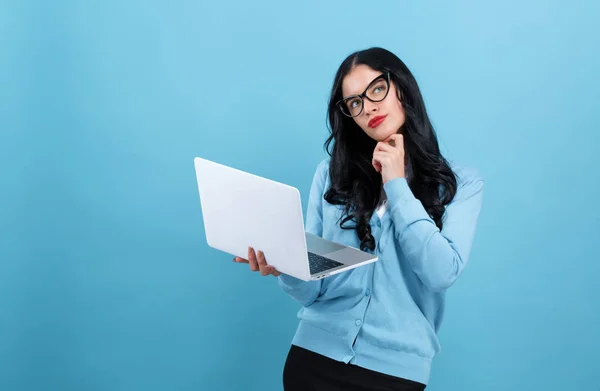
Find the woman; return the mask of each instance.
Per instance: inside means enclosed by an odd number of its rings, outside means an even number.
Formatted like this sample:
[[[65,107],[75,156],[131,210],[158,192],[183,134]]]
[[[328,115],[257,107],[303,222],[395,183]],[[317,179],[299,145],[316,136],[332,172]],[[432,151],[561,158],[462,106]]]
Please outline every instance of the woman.
[[[442,155],[416,81],[404,63],[392,53],[382,48],[372,48],[351,54],[341,65],[335,77],[329,103],[328,116],[331,133],[325,144],[329,157],[318,165],[311,188],[306,215],[306,230],[313,234],[379,255],[377,262],[319,280],[307,282],[282,274],[269,265],[262,252],[249,248],[248,259],[235,258],[236,262],[249,263],[251,270],[278,277],[281,288],[302,305],[298,315],[300,322],[285,364],[283,378],[285,390],[424,390],[429,380],[432,359],[440,350],[437,335],[444,312],[446,290],[454,283],[463,270],[468,259],[482,202],[483,180],[475,170],[450,164]]]

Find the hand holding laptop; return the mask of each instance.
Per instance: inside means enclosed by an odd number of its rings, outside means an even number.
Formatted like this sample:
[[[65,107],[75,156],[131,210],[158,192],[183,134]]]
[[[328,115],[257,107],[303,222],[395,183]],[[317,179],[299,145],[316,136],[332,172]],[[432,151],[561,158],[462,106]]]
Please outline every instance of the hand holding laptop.
[[[343,244],[337,243],[305,231],[300,191],[294,187],[198,157],[194,161],[207,244],[214,248],[236,256],[235,262],[249,264],[252,271],[260,271],[262,275],[278,276],[282,273],[306,281],[317,280],[377,261],[378,256]],[[268,265],[263,251],[270,255]],[[253,248],[262,249],[257,254]],[[245,260],[242,254],[248,254]]]
[[[267,264],[264,254],[259,250],[257,254],[252,247],[248,247],[248,260],[240,257],[234,257],[234,262],[240,263],[244,263],[249,264],[252,271],[260,271],[263,276],[272,275],[276,277],[282,274],[273,267]]]

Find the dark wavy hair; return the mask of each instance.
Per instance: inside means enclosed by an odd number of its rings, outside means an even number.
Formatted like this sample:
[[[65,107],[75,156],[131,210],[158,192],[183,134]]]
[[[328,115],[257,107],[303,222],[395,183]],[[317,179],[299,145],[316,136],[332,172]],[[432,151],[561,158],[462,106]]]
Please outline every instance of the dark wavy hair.
[[[335,76],[328,107],[328,127],[331,133],[323,145],[330,158],[329,174],[331,179],[331,185],[323,197],[331,204],[345,206],[340,225],[341,229],[355,229],[360,240],[361,249],[375,250],[375,241],[371,233],[370,220],[380,200],[382,185],[382,178],[372,165],[372,155],[377,142],[369,137],[356,123],[353,118],[345,116],[335,104],[342,98],[342,80],[356,65],[365,65],[382,72],[389,72],[405,111],[405,123],[397,132],[403,134],[406,155],[412,170],[409,185],[414,195],[421,203],[438,228],[442,229],[442,218],[446,205],[455,197],[457,186],[456,178],[447,161],[441,154],[436,134],[427,114],[424,102],[416,80],[405,64],[394,54],[383,48],[375,47],[353,53],[346,58],[340,66]],[[354,221],[354,226],[344,225],[350,221]]]

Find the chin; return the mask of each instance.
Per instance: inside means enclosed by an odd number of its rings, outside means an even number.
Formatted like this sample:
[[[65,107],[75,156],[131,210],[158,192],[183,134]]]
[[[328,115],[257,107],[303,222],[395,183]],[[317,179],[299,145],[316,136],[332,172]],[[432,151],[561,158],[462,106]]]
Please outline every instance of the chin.
[[[403,123],[396,126],[396,125],[390,127],[379,129],[375,129],[376,131],[375,133],[378,139],[382,139],[379,141],[382,141],[394,134],[401,133],[399,134],[403,133],[402,130],[402,126],[404,125]]]
[[[384,127],[383,124],[378,127],[374,129],[368,128],[368,125],[367,128],[369,130],[365,130],[365,131],[369,137],[376,141],[383,141],[393,134],[398,133],[395,129],[399,129],[397,128],[388,126]]]
[[[379,141],[383,141],[397,132],[392,129],[375,129],[374,134],[375,138]]]

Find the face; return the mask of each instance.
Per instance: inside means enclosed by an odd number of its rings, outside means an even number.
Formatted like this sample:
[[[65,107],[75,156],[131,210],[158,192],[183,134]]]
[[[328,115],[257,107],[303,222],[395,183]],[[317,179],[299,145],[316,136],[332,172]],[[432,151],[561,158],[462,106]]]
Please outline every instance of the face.
[[[358,125],[368,136],[377,141],[383,141],[391,135],[397,133],[400,128],[405,122],[405,111],[398,97],[397,91],[394,83],[390,79],[389,91],[386,90],[385,78],[380,79],[374,83],[371,83],[383,73],[373,69],[365,65],[358,65],[349,72],[345,77],[342,83],[342,93],[344,98],[354,95],[361,95],[368,87],[367,96],[376,100],[382,97],[387,92],[387,96],[382,101],[374,102],[363,96],[363,103],[362,112],[357,116],[353,118]],[[359,100],[356,99],[346,100],[345,104],[349,111],[359,109],[360,105]]]

